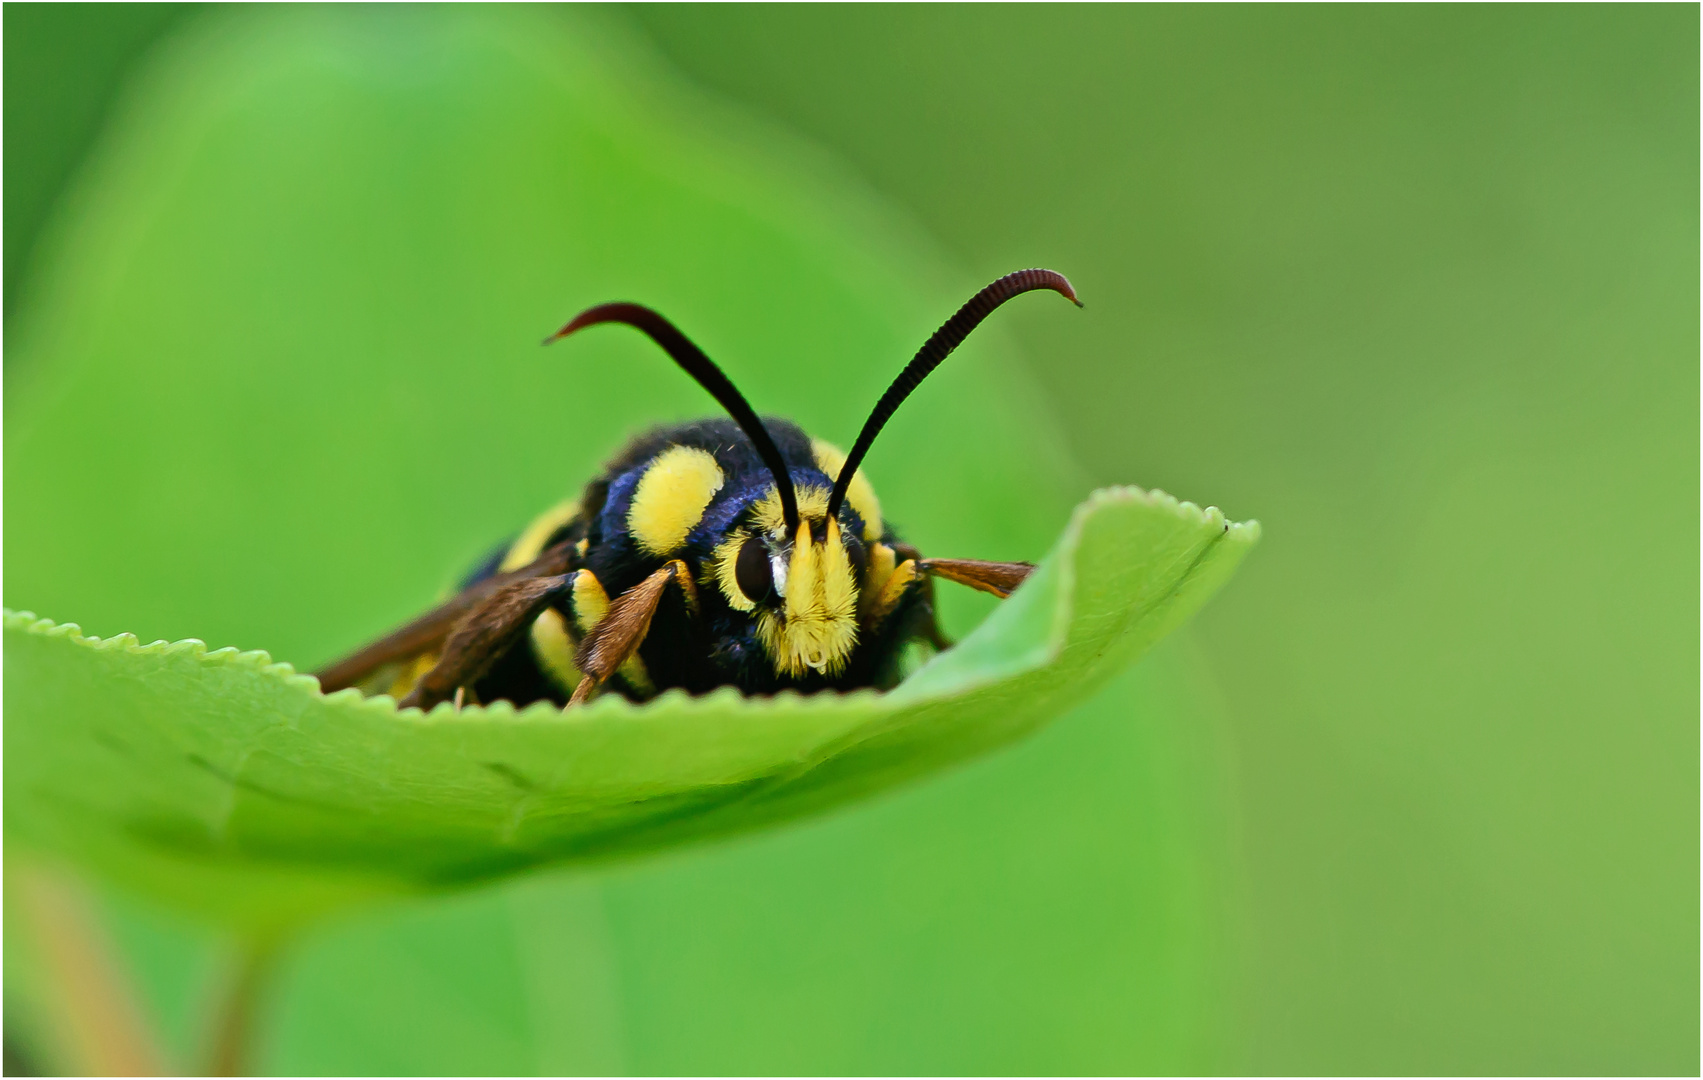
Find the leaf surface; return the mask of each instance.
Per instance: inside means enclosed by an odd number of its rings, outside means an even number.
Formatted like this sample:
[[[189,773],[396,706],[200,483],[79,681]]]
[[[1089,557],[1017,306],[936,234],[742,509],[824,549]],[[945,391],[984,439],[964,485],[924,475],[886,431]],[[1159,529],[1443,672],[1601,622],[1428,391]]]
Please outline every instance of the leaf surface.
[[[582,710],[440,707],[427,714],[349,690],[323,696],[316,681],[261,652],[211,651],[196,640],[141,645],[130,634],[102,640],[23,612],[6,614],[7,823],[20,840],[76,857],[147,891],[226,921],[262,928],[379,895],[466,884],[545,864],[608,859],[797,818],[917,777],[1021,737],[1082,699],[1200,606],[1225,580],[1258,536],[1258,525],[1229,524],[1219,512],[1132,487],[1101,490],[1080,506],[1038,572],[961,643],[927,664],[893,692],[745,698],[730,690],[695,698],[673,692],[640,707],[609,696]]]

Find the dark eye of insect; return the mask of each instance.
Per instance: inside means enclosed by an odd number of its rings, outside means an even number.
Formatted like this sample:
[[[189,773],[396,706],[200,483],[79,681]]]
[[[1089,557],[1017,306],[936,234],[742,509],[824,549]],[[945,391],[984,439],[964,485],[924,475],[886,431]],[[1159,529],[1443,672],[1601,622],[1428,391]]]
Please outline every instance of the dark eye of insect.
[[[769,596],[772,588],[772,575],[770,559],[766,547],[758,537],[750,537],[742,545],[737,556],[735,566],[735,581],[742,593],[754,602],[761,602]]]

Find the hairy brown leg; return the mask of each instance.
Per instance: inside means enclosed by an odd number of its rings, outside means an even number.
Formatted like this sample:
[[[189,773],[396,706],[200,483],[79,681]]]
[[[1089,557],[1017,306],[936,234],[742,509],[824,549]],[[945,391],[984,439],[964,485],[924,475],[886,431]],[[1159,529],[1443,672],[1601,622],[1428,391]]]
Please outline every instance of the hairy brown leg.
[[[608,612],[586,635],[576,653],[574,663],[583,674],[570,699],[569,705],[582,704],[590,699],[604,681],[617,671],[624,662],[635,654],[647,635],[651,622],[665,589],[672,583],[681,588],[689,611],[695,614],[697,610],[696,590],[688,567],[680,560],[673,560],[612,601]]]
[[[515,645],[547,607],[572,593],[574,573],[508,582],[487,596],[460,621],[449,635],[437,664],[422,677],[410,693],[399,703],[401,707],[416,706],[427,710],[454,697],[459,689],[479,680],[506,651]]]
[[[571,544],[564,542],[548,550],[527,566],[480,581],[439,606],[380,639],[315,673],[320,682],[322,692],[329,693],[355,685],[386,664],[435,651],[467,617],[500,590],[518,581],[562,574],[568,570],[574,557]]]

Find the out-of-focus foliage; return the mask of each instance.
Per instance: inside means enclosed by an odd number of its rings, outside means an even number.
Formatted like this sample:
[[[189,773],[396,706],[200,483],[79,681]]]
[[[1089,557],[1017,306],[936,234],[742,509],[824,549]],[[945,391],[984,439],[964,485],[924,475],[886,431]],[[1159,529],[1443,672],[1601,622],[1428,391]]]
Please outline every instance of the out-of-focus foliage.
[[[1005,327],[1026,347],[1021,413],[1049,413],[1092,482],[1159,485],[1266,521],[1260,555],[1190,629],[1077,714],[1014,751],[846,816],[572,883],[544,880],[350,922],[313,940],[285,978],[269,1066],[297,1071],[1096,1072],[1697,1072],[1697,17],[1696,8],[817,7],[642,7],[631,13],[677,67],[753,114],[817,140],[834,161],[790,159],[822,181],[854,170],[967,269],[945,276],[916,244],[891,248],[932,282],[925,303],[896,288],[859,309],[774,302],[729,328],[705,321],[749,302],[749,292],[695,282],[659,296],[738,375],[766,370],[758,403],[843,437],[891,369],[966,289],[1020,264],[1070,272],[1090,306],[1077,317],[1018,307],[943,372],[989,372]],[[90,580],[76,609],[27,594],[17,553],[8,558],[8,602],[148,635],[203,634],[311,662],[407,613],[460,562],[577,480],[631,415],[598,397],[610,427],[562,454],[557,481],[522,490],[514,471],[450,472],[475,509],[391,536],[380,532],[420,474],[447,467],[424,435],[417,471],[377,454],[319,469],[362,478],[375,525],[350,558],[291,560],[316,517],[223,507],[208,575],[177,566],[156,591],[137,570],[166,545],[164,525],[141,563],[63,567]],[[583,298],[551,283],[537,313],[478,322],[442,350],[410,343],[415,381],[349,387],[382,417],[479,392],[464,358],[535,375],[526,392],[557,402],[572,361],[489,352],[516,322],[557,320]],[[957,465],[918,476],[910,522],[935,531],[992,506],[933,549],[1010,558],[1039,554],[1048,533],[1002,542],[1035,486],[990,482],[956,505]],[[193,1034],[195,932],[122,903],[114,913],[160,1015],[181,1043]],[[468,285],[426,294],[410,283],[375,281],[362,304],[454,324]],[[667,96],[685,128],[726,134],[743,156],[777,141],[700,99]],[[626,368],[672,416],[702,405],[636,346]],[[188,508],[96,491],[82,530]],[[327,230],[297,230],[304,264],[356,257]],[[250,199],[260,214],[319,189],[282,181]],[[990,454],[1027,420],[999,415],[973,429]],[[372,79],[429,87],[434,77],[399,59]],[[921,459],[894,454],[875,476],[886,494]],[[276,305],[301,321],[328,317],[280,286]],[[14,150],[8,125],[7,183],[40,158]],[[383,213],[344,217],[345,233],[363,237]],[[456,216],[414,217],[416,243]],[[8,459],[8,540],[21,515]],[[251,545],[245,567],[216,561],[235,542]],[[265,355],[276,367],[312,354],[293,346]],[[417,153],[422,176],[455,159]],[[178,71],[206,50],[160,61]]]
[[[4,190],[4,311],[10,318],[25,265],[46,214],[88,148],[122,78],[162,31],[194,9],[178,4],[140,2],[111,7],[79,4],[20,5],[5,13],[4,116],[5,181]]]

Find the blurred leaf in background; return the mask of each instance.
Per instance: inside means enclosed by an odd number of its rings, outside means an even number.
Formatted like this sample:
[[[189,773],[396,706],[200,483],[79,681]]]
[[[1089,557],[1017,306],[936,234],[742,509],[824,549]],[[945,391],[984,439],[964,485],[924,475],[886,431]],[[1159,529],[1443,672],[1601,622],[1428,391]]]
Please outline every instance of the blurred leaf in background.
[[[1072,719],[1013,753],[824,824],[576,882],[545,881],[351,922],[323,935],[287,974],[269,1066],[304,1071],[1106,1071],[1695,1073],[1698,1068],[1698,17],[1697,8],[711,8],[652,6],[628,14],[679,71],[762,121],[683,94],[636,49],[608,52],[625,88],[744,156],[768,152],[840,192],[846,164],[909,219],[873,231],[895,262],[928,261],[931,298],[1033,262],[1070,272],[1091,306],[1074,322],[1016,309],[1008,322],[1031,364],[1020,409],[979,429],[1003,433],[1049,417],[1093,480],[1148,483],[1266,521],[1261,556],[1188,634]],[[247,190],[182,189],[178,203],[301,205],[270,241],[296,246],[272,287],[271,339],[243,339],[242,361],[291,371],[292,411],[338,433],[252,506],[187,485],[144,500],[146,460],[60,525],[66,553],[19,541],[18,348],[8,349],[7,599],[106,632],[191,633],[295,656],[405,612],[409,596],[539,505],[605,447],[576,440],[557,469],[536,468],[535,424],[505,431],[445,411],[494,393],[493,376],[553,402],[594,374],[494,344],[581,299],[518,225],[485,211],[472,231],[449,180],[462,157],[418,132],[444,115],[464,51],[411,52],[374,29],[361,48],[296,46],[370,88],[331,135],[309,121],[346,100],[316,89],[260,114],[214,42],[163,57],[154,84],[212,67],[231,101],[216,151],[252,170]],[[899,289],[757,309],[749,284],[640,274],[576,287],[646,294],[756,374],[760,403],[842,431],[874,388],[939,313]],[[206,947],[193,930],[115,899],[113,921],[175,1040],[189,1040]],[[926,521],[986,542],[1023,525],[983,480]],[[243,131],[262,114],[276,131],[354,146],[345,172],[306,175]],[[393,530],[431,467],[482,505],[406,537]],[[363,170],[389,164],[438,194],[428,213],[392,221],[380,192],[351,203]],[[13,175],[34,164],[7,117],[7,295],[32,296],[53,262],[16,263]],[[696,408],[690,390],[612,342],[607,354],[668,415]],[[348,476],[351,457],[368,486],[331,494],[374,524],[315,541],[323,475]],[[290,423],[254,436],[203,422],[178,436],[198,453],[252,458]],[[116,519],[147,543],[84,583],[73,557]],[[355,352],[387,371],[334,415],[317,386]],[[470,426],[512,470],[482,473],[446,450]],[[127,94],[81,185],[137,136]],[[807,343],[839,379],[831,393],[784,362]],[[912,442],[880,464],[882,490],[903,481],[926,422],[913,416]],[[421,420],[411,456],[378,454],[401,414]],[[26,595],[25,578],[52,569],[64,610]],[[479,144],[537,149],[521,119]],[[655,190],[630,189],[605,212],[640,216]],[[918,238],[926,231],[964,271],[941,271]],[[390,271],[355,296],[338,287],[367,268]],[[106,38],[82,25],[66,36],[92,57]],[[310,274],[337,260],[353,262],[317,293]],[[183,327],[136,310],[139,335]],[[783,125],[827,150],[821,158],[776,133]],[[50,234],[87,213],[66,198]],[[243,261],[188,269],[222,281]],[[177,521],[206,547],[176,552]],[[515,205],[571,203],[560,187]],[[700,250],[746,234],[728,222]]]
[[[183,4],[131,3],[122,5],[68,4],[18,4],[3,15],[7,39],[4,70],[4,146],[6,160],[4,194],[4,311],[9,320],[26,264],[45,217],[91,144],[125,76],[160,35],[194,9]]]

